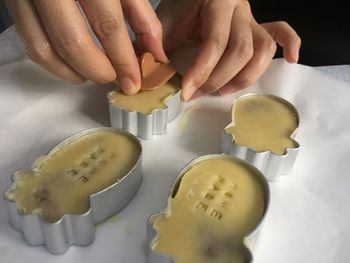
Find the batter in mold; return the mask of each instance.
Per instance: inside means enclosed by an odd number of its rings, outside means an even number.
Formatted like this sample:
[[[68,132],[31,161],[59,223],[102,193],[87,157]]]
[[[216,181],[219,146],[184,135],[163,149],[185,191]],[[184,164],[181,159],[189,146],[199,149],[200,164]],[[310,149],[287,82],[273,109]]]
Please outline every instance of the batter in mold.
[[[232,135],[235,144],[249,147],[257,152],[269,151],[280,155],[285,154],[288,148],[296,148],[299,146],[297,142],[291,138],[291,136],[298,126],[298,118],[295,109],[287,102],[277,97],[272,96],[256,95],[255,94],[241,97],[235,101],[232,112],[232,125],[226,128],[226,132]]]
[[[129,112],[133,111],[140,112],[146,114],[150,114],[153,110],[166,108],[165,100],[169,97],[174,95],[180,90],[181,84],[181,80],[178,75],[174,75],[169,81],[155,89],[149,90],[142,90],[137,93],[133,95],[127,95],[120,91],[113,91],[108,94],[109,103],[115,107],[121,108]]]
[[[242,242],[245,236],[254,229],[261,220],[265,210],[265,200],[263,186],[256,172],[242,162],[227,158],[217,157],[200,161],[194,165],[183,175],[176,192],[168,201],[168,206],[166,212],[155,219],[153,226],[156,230],[158,235],[152,244],[152,249],[159,253],[169,255],[178,263],[228,263],[245,262],[245,249]]]
[[[64,145],[58,150],[47,156],[39,158],[34,164],[33,170],[20,172],[16,174],[14,183],[5,195],[6,198],[15,202],[18,209],[22,214],[38,214],[46,221],[52,223],[56,222],[65,214],[82,214],[88,211],[90,207],[89,202],[89,196],[102,190],[116,182],[128,173],[135,165],[139,157],[141,149],[139,145],[129,137],[123,134],[116,133],[109,131],[100,131],[84,135]]]

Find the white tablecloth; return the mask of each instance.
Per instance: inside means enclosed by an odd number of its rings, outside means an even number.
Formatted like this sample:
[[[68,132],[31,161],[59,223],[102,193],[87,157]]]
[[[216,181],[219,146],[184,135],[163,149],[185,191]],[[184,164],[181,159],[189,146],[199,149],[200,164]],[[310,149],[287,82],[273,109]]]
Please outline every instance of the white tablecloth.
[[[230,120],[230,106],[233,97],[246,92],[256,91],[278,95],[292,102],[300,112],[301,124],[296,139],[302,146],[292,174],[275,183],[271,183],[271,204],[255,254],[257,263],[291,262],[344,263],[349,262],[350,250],[350,229],[349,225],[350,207],[350,66],[342,66],[315,68],[299,65],[290,65],[281,60],[275,60],[257,84],[247,90],[225,97],[204,97],[185,104],[182,112],[168,127],[169,133],[149,141],[143,141],[144,153],[144,181],[135,199],[117,216],[97,228],[95,242],[87,247],[72,247],[62,256],[52,256],[42,247],[30,247],[25,244],[21,235],[10,227],[4,201],[0,198],[0,263],[42,262],[107,263],[112,262],[139,263],[145,260],[144,244],[146,236],[146,220],[149,215],[164,208],[171,183],[181,168],[194,157],[219,151],[220,134]],[[75,87],[56,79],[25,58],[17,37],[11,29],[0,35],[0,191],[1,195],[10,185],[10,175],[17,170],[28,168],[36,157],[45,153],[63,139],[79,131],[92,127],[109,125],[108,108],[105,94],[113,87],[109,85],[103,86],[90,83]],[[188,115],[184,129],[180,129],[184,111],[191,106],[196,106]]]

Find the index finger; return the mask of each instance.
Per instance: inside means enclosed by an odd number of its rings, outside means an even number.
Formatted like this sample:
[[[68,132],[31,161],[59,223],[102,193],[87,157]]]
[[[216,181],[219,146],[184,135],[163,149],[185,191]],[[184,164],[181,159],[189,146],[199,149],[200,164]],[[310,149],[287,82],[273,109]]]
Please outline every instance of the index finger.
[[[233,1],[207,1],[202,7],[201,13],[202,21],[202,26],[201,31],[202,42],[197,54],[192,65],[185,74],[183,78],[183,91],[182,96],[184,100],[188,100],[194,92],[197,89],[204,84],[219,61],[225,50],[228,42],[230,30],[231,19],[233,14],[234,6]]]
[[[301,44],[301,40],[296,32],[289,24],[284,21],[278,21],[274,22],[265,23],[261,24],[265,29],[277,43],[283,47],[283,54],[285,59],[290,63],[294,63],[298,62],[299,55],[299,51]]]
[[[38,0],[33,0],[34,3],[50,41],[55,49],[55,50],[63,60],[84,77],[90,80],[97,82],[104,83],[113,81],[116,77],[115,72],[110,62],[103,52],[96,46],[91,38],[84,20],[75,1],[67,0],[54,1]]]
[[[138,61],[126,28],[121,4],[119,0],[80,0],[81,5],[86,15],[93,30],[99,39],[109,58],[117,74],[118,80],[124,92],[128,94],[132,94],[137,92],[140,89],[141,79],[140,71]]]

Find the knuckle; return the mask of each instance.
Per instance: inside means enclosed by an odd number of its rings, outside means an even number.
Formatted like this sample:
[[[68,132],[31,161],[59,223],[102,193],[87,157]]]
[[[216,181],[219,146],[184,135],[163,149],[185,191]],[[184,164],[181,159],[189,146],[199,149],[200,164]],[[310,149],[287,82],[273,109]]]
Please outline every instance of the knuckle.
[[[262,49],[270,53],[275,53],[277,48],[276,42],[269,36],[265,37],[261,40],[261,41],[260,45]]]
[[[101,16],[102,15],[95,16],[92,20],[92,26],[96,34],[100,37],[104,38],[108,38],[113,37],[116,33],[120,31],[121,25],[121,21],[116,17],[111,14],[105,14]]]
[[[249,2],[250,1],[243,0],[241,3],[243,7],[247,8],[249,11],[250,13],[251,11],[251,6]]]
[[[67,37],[65,38],[59,39],[55,41],[56,45],[56,49],[59,54],[65,57],[72,58],[76,57],[82,51],[86,48],[87,44],[88,43],[84,40],[77,37]]]
[[[87,80],[82,77],[76,74],[76,73],[64,71],[66,73],[64,74],[60,74],[63,72],[58,69],[57,71],[53,71],[51,66],[49,65],[57,65],[57,55],[53,49],[50,44],[47,43],[46,45],[39,45],[27,46],[26,49],[27,56],[34,62],[40,65],[47,70],[58,77],[61,78],[69,83],[74,85],[78,85],[83,83]]]
[[[153,23],[149,24],[147,23],[143,25],[139,32],[135,33],[142,39],[162,39],[162,26],[159,20]]]
[[[235,81],[238,85],[241,88],[245,88],[254,84],[256,80],[255,76],[251,74],[242,74],[241,76],[237,77]]]
[[[279,20],[281,21],[276,21],[276,24],[280,26],[281,27],[289,27],[289,24],[285,21]]]
[[[223,36],[217,35],[219,36],[213,36],[208,39],[207,38],[208,45],[214,48],[219,52],[225,50],[227,45],[226,40]]]
[[[252,58],[253,54],[253,44],[251,40],[246,38],[244,38],[238,42],[237,46],[238,58],[242,61],[248,61]]]
[[[26,47],[26,52],[29,58],[33,61],[37,63],[44,63],[50,60],[50,58],[52,55],[53,51],[51,46],[48,43],[44,45],[31,45]]]

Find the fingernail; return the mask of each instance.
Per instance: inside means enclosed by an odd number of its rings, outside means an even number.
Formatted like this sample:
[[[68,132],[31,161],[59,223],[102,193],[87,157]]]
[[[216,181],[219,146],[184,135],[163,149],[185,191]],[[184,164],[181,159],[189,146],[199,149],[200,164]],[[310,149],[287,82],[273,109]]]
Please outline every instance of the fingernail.
[[[123,77],[118,79],[119,84],[124,92],[125,94],[130,95],[134,94],[138,92],[139,88],[132,80],[126,77]]]
[[[297,47],[293,48],[292,47],[291,54],[293,59],[295,63],[297,63],[299,58],[299,48],[295,48]]]
[[[195,92],[196,91],[196,87],[192,86],[188,86],[190,87],[184,88],[182,90],[181,96],[183,101],[188,101],[192,96]]]

